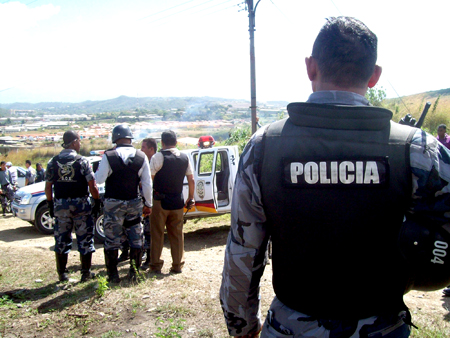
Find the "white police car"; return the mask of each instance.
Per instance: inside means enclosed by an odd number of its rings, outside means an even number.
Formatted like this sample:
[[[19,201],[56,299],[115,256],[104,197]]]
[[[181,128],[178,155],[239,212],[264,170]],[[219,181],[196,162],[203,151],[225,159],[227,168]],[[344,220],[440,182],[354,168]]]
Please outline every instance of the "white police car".
[[[194,192],[195,206],[188,210],[184,210],[184,218],[187,219],[216,216],[232,212],[231,208],[234,184],[239,161],[239,152],[237,146],[220,146],[214,147],[216,141],[210,136],[203,136],[199,138],[198,149],[181,150],[188,156],[194,171],[195,188]],[[19,189],[12,204],[14,214],[18,217],[32,223],[39,232],[46,234],[52,234],[54,221],[49,215],[45,195],[45,183],[41,182]],[[104,243],[103,214],[96,219],[94,235],[98,243]],[[90,156],[86,157],[90,162],[94,172],[97,170],[101,156]],[[185,176],[183,187],[183,194],[186,201],[189,192],[188,183]],[[98,186],[100,194],[104,195],[104,184]],[[104,151],[92,151],[92,155],[102,155]]]

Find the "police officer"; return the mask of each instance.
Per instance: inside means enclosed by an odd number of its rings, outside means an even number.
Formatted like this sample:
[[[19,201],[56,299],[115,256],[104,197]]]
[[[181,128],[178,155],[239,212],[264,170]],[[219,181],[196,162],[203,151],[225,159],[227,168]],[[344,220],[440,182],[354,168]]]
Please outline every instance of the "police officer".
[[[289,117],[262,128],[252,137],[241,156],[233,193],[231,227],[226,248],[220,299],[230,335],[249,338],[258,336],[262,328],[261,337],[407,337],[410,333],[410,316],[402,296],[410,289],[429,290],[443,288],[450,281],[449,264],[446,259],[450,234],[445,228],[445,212],[450,210],[449,196],[450,154],[434,137],[418,129],[391,122],[392,113],[385,109],[371,106],[364,96],[368,88],[375,86],[381,74],[381,69],[377,64],[377,37],[361,21],[348,17],[328,18],[316,39],[311,56],[306,58],[306,67],[313,91],[306,103],[292,103],[287,106]],[[273,287],[276,294],[263,326],[261,321],[259,287],[266,263],[269,237],[272,242]],[[425,257],[418,266],[409,259]],[[409,210],[414,210],[416,220],[409,221]],[[424,231],[431,221],[426,221],[432,215],[432,230]],[[333,292],[326,292],[331,284]]]
[[[6,162],[1,160],[0,165],[0,186],[2,195],[1,202],[2,206],[3,216],[6,216],[6,209],[8,201],[7,202],[8,198],[11,202],[12,201],[14,197],[14,190],[13,188],[14,184],[11,173],[10,172],[6,166]]]
[[[112,132],[112,141],[117,147],[106,151],[95,174],[97,182],[101,183],[105,182],[104,209],[104,221],[105,241],[104,246],[105,262],[110,283],[120,283],[117,266],[118,262],[118,251],[122,241],[128,240],[130,247],[130,268],[128,276],[130,281],[137,281],[137,269],[141,266],[142,256],[142,231],[141,218],[143,213],[147,215],[151,214],[152,202],[152,184],[147,156],[141,151],[134,148],[131,143],[133,137],[129,125],[121,124],[115,127]],[[139,192],[139,181],[142,185],[142,193],[145,200],[145,207]]]
[[[177,273],[181,273],[184,265],[183,207],[189,207],[195,203],[193,198],[195,185],[191,166],[188,158],[186,154],[182,153],[176,148],[177,142],[176,134],[169,129],[161,134],[161,140],[162,150],[153,156],[150,164],[152,177],[154,181],[154,211],[151,217],[151,260],[150,267],[152,272],[160,273],[164,263],[161,257],[164,241],[164,229],[167,228],[167,232],[171,247],[172,265],[170,272]],[[187,177],[189,193],[186,203],[183,199],[183,183],[185,175]]]
[[[42,166],[41,163],[36,163],[36,176],[35,183],[41,182],[45,181],[45,170]]]
[[[60,282],[68,280],[66,267],[69,253],[72,247],[72,229],[75,229],[78,249],[81,261],[81,282],[84,282],[95,276],[91,271],[92,252],[95,252],[93,236],[93,230],[94,224],[92,214],[97,214],[100,207],[99,194],[91,167],[87,159],[77,154],[81,148],[80,138],[75,131],[70,130],[63,133],[63,150],[49,161],[47,166],[45,192],[49,209],[50,216],[55,218],[55,224],[54,229],[56,265]],[[92,208],[89,193],[90,192],[94,200],[94,204]],[[53,199],[52,187],[55,191]]]

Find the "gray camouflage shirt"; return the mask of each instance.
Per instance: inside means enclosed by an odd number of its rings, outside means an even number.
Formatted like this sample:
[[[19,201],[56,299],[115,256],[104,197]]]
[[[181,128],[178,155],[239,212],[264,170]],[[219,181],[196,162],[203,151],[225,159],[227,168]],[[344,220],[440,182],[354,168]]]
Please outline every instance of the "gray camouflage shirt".
[[[259,285],[266,263],[255,259],[261,251],[266,251],[267,247],[263,246],[270,234],[265,225],[266,218],[263,204],[261,200],[261,193],[253,163],[264,155],[260,146],[265,127],[256,132],[246,146],[240,160],[233,193],[231,220],[231,227],[226,247],[222,281],[220,292],[220,299],[230,335],[235,336],[241,336],[259,330],[261,319]],[[441,213],[443,217],[450,218],[450,194],[446,194],[446,200],[434,205],[421,201],[440,194],[450,193],[450,151],[437,141],[435,137],[418,129],[413,137],[410,149],[410,159],[412,172],[413,192],[415,201],[414,208],[416,212],[432,210]],[[327,104],[370,105],[364,97],[354,93],[335,91],[322,91],[311,94],[307,102]],[[243,227],[238,220],[251,225]],[[441,187],[444,180],[445,185]]]

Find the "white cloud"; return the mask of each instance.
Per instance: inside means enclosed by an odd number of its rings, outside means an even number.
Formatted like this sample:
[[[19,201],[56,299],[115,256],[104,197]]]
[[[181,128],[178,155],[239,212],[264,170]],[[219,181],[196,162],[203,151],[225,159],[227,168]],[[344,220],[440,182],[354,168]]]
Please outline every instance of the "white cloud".
[[[59,13],[61,7],[48,4],[32,8],[31,8],[26,5],[19,2],[7,2],[9,3],[0,4],[0,33],[1,31],[3,36],[5,32],[10,36],[29,29],[35,26],[38,22],[46,20]]]

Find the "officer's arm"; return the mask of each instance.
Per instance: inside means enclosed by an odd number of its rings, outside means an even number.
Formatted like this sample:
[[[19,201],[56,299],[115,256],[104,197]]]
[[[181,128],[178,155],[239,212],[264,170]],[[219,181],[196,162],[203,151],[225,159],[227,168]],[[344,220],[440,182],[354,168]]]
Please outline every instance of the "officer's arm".
[[[93,180],[88,181],[89,190],[91,194],[94,199],[99,199],[100,197],[97,185],[95,179],[91,179]]]
[[[139,172],[142,186],[142,193],[145,200],[145,205],[149,208],[153,207],[152,206],[152,182],[150,173],[150,169],[149,165],[148,160],[145,160],[143,165]]]
[[[220,300],[230,335],[234,336],[253,337],[260,331],[262,325],[261,320],[259,292],[260,279],[264,272],[266,252],[269,233],[265,225],[266,218],[261,201],[261,195],[256,174],[256,169],[253,164],[255,147],[251,144],[256,138],[252,138],[241,157],[233,193],[231,220],[231,227],[227,242],[220,294]]]
[[[96,183],[100,184],[104,183],[112,171],[110,167],[109,162],[106,155],[104,155],[101,160],[98,168],[96,172],[95,173],[95,179]]]
[[[53,196],[52,191],[53,182],[50,181],[46,181],[45,188],[45,192],[46,198],[48,201],[52,201],[53,200]]]
[[[189,203],[192,207],[193,204],[195,204],[194,196],[195,186],[194,176],[191,174],[192,175],[187,175],[188,187],[188,198],[186,202],[186,207]]]

